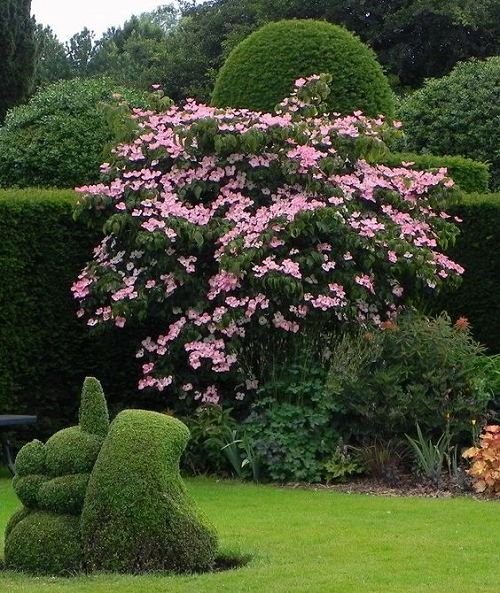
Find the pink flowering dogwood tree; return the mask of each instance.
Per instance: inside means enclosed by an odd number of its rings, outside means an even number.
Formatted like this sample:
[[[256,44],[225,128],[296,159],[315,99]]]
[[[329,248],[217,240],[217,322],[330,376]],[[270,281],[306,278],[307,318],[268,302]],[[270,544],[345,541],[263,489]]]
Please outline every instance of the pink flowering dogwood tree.
[[[134,141],[117,147],[114,163],[101,166],[105,182],[82,188],[77,213],[104,224],[104,237],[72,289],[89,326],[107,324],[119,326],[153,316],[163,323],[158,335],[144,337],[136,356],[144,360],[139,388],[173,389],[180,397],[217,403],[226,376],[238,400],[257,385],[255,377],[243,371],[242,355],[253,341],[280,332],[294,335],[319,322],[327,331],[351,324],[376,324],[388,318],[417,291],[439,289],[443,283],[456,282],[463,269],[441,252],[442,246],[454,239],[458,229],[443,210],[450,182],[445,171],[419,172],[411,169],[411,162],[395,168],[370,163],[370,155],[385,148],[382,139],[389,126],[381,119],[369,120],[360,113],[342,117],[322,112],[322,102],[328,92],[327,78],[323,75],[296,80],[294,92],[271,113],[209,107],[190,101],[162,112],[133,110],[138,129]]]

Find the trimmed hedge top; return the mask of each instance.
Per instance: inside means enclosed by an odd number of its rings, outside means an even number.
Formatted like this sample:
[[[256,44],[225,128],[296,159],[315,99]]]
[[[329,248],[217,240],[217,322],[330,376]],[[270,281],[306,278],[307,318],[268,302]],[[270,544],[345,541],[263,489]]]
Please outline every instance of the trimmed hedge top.
[[[489,165],[486,163],[475,161],[471,159],[458,156],[436,156],[429,154],[389,153],[381,157],[377,162],[391,167],[397,167],[403,162],[410,162],[414,163],[413,168],[422,171],[444,167],[448,168],[448,174],[459,187],[463,191],[469,193],[488,193],[490,175],[489,174]]]
[[[393,94],[373,51],[358,38],[344,28],[321,21],[307,20],[284,20],[266,25],[253,33],[239,44],[230,54],[218,75],[212,97],[212,104],[221,107],[247,108],[252,110],[269,112],[291,92],[295,79],[321,73],[332,74],[331,91],[326,103],[330,110],[344,114],[359,110],[374,117],[382,113],[392,117],[394,109]]]

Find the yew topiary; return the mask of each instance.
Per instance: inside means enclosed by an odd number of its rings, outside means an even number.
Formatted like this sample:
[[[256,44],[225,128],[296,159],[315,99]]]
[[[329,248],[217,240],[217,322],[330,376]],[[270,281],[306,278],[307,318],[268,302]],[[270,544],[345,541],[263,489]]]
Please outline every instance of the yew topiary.
[[[142,410],[125,410],[118,415],[112,424],[89,481],[82,517],[82,532],[86,562],[89,569],[133,573],[163,570],[174,571],[201,571],[211,569],[217,550],[217,536],[213,527],[196,507],[187,492],[179,473],[179,459],[189,438],[189,430],[183,423],[169,416]]]
[[[14,478],[14,489],[24,506],[11,517],[5,532],[5,564],[8,568],[34,574],[74,574],[85,568],[89,570],[106,570],[135,573],[156,570],[181,571],[200,571],[212,568],[219,542],[215,530],[189,497],[179,473],[179,459],[189,438],[189,429],[181,422],[168,416],[142,410],[126,410],[118,415],[110,427],[107,407],[100,383],[93,377],[85,379],[79,415],[80,425],[59,431],[44,445],[38,441],[27,444],[18,455],[16,466],[22,473]]]
[[[360,111],[374,117],[380,114],[391,116],[394,108],[392,91],[374,52],[357,37],[344,28],[321,21],[305,20],[284,20],[266,25],[253,33],[239,44],[230,54],[218,75],[212,97],[213,106],[246,108],[256,111],[272,112],[275,106],[288,94],[296,79],[321,72],[331,74],[330,94],[327,100],[327,109],[344,114]]]
[[[17,456],[15,466],[18,473],[13,482],[15,491],[24,506],[22,512],[14,515],[8,525],[5,540],[5,563],[9,568],[36,574],[65,574],[80,570],[83,566],[83,550],[80,527],[80,517],[89,477],[105,436],[105,427],[109,425],[108,412],[100,383],[94,378],[86,378],[83,388],[79,416],[83,421],[81,425],[63,429],[52,436],[45,445],[38,441],[30,442],[22,448]]]

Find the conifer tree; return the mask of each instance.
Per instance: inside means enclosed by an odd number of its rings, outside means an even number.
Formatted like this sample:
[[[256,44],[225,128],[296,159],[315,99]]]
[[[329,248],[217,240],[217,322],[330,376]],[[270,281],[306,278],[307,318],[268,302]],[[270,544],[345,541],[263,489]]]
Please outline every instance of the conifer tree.
[[[6,111],[11,107],[23,101],[28,96],[34,71],[35,57],[34,22],[30,15],[31,7],[31,0],[0,0],[0,123],[5,117]]]

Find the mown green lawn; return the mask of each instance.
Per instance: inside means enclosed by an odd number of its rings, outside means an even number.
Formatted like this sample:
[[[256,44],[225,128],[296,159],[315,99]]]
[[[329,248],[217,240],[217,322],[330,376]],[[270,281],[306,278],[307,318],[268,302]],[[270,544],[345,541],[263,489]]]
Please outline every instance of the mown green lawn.
[[[128,576],[104,574],[95,576],[72,578],[28,577],[7,571],[0,571],[0,592],[5,593],[43,593],[47,592],[96,593],[218,593],[222,592],[283,593],[297,592],[382,593],[497,593],[500,589],[499,537],[500,529],[500,501],[480,501],[472,498],[438,499],[401,498],[343,494],[324,490],[295,490],[212,479],[194,479],[187,482],[190,491],[218,528],[223,549],[253,555],[248,566],[236,570],[191,576]],[[18,505],[7,477],[0,480],[0,529],[2,533],[9,515]]]

